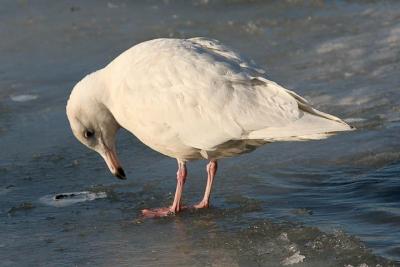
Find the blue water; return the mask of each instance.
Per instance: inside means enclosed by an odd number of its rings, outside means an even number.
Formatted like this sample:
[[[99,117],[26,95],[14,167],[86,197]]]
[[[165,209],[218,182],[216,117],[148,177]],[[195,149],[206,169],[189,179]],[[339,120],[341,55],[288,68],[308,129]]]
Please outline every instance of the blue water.
[[[71,1],[10,1],[0,3],[0,266],[280,266],[297,253],[305,258],[291,266],[359,266],[364,263],[370,266],[400,266],[400,74],[400,3],[396,1],[205,1]],[[205,36],[218,39],[253,59],[266,70],[271,79],[303,95],[321,110],[337,115],[357,127],[357,131],[314,142],[278,143],[267,145],[250,154],[221,161],[212,197],[212,208],[206,211],[188,212],[169,218],[143,221],[139,216],[141,209],[168,205],[172,200],[175,184],[176,161],[150,150],[124,130],[118,137],[119,155],[128,177],[128,181],[118,181],[111,176],[101,158],[78,143],[72,136],[65,113],[65,104],[72,86],[86,74],[103,66],[124,50],[139,42],[158,37],[184,37]],[[196,203],[201,197],[205,184],[205,162],[189,163],[189,175],[184,197],[186,204]],[[46,196],[62,193],[84,191],[105,193],[107,197],[56,207],[45,201]]]

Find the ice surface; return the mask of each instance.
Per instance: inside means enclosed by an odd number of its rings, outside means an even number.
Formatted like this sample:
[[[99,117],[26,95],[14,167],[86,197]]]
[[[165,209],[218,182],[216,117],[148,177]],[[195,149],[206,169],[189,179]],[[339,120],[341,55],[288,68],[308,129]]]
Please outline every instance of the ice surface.
[[[109,0],[65,1],[23,1],[3,0],[0,9],[0,41],[0,250],[1,266],[281,266],[283,261],[298,252],[306,258],[293,266],[379,266],[400,266],[400,186],[399,182],[400,164],[400,103],[399,76],[400,62],[400,1],[253,1],[248,0],[140,1]],[[72,87],[85,75],[103,66],[132,45],[148,39],[163,37],[185,38],[196,36],[216,38],[252,59],[267,71],[267,77],[307,98],[319,109],[348,120],[358,130],[318,142],[269,144],[248,155],[221,161],[211,201],[212,208],[206,211],[191,212],[160,220],[142,221],[139,216],[141,209],[171,205],[175,182],[176,162],[149,149],[125,131],[119,132],[117,145],[120,158],[129,179],[124,182],[113,180],[100,156],[77,143],[71,132],[65,113],[65,105]],[[204,190],[205,174],[204,162],[195,162],[188,165],[189,174],[184,195],[185,204],[190,205],[199,201]],[[55,201],[53,192],[76,192],[76,196]],[[104,192],[108,196],[98,201],[89,201],[96,192]],[[24,207],[23,203],[31,203],[35,208],[8,213]]]

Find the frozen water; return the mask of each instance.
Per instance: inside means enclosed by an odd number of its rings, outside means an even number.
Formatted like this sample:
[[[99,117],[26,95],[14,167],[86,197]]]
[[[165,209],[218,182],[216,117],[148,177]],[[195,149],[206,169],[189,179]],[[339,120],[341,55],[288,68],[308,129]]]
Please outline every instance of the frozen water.
[[[400,266],[400,257],[400,141],[400,45],[400,1],[250,1],[246,0],[144,1],[107,0],[67,1],[23,1],[3,0],[0,9],[0,227],[0,266],[282,266],[284,260],[295,256],[300,261],[289,266]],[[248,155],[221,161],[212,198],[212,208],[206,211],[186,212],[178,216],[159,220],[140,220],[139,209],[170,205],[175,185],[176,162],[153,152],[123,130],[118,137],[118,151],[129,180],[121,182],[112,178],[101,158],[78,143],[72,135],[65,114],[65,105],[72,86],[86,74],[105,65],[116,56],[134,44],[157,37],[189,37],[204,36],[218,39],[256,61],[272,80],[303,95],[320,109],[349,120],[358,130],[322,141],[298,143],[279,143],[268,145]],[[184,197],[187,204],[196,203],[201,197],[205,181],[204,162],[189,163],[189,175]],[[84,192],[88,193],[56,201],[52,198],[61,192]],[[90,194],[106,194],[108,197],[88,201]],[[60,208],[48,203],[75,203]],[[47,203],[39,200],[47,195]]]

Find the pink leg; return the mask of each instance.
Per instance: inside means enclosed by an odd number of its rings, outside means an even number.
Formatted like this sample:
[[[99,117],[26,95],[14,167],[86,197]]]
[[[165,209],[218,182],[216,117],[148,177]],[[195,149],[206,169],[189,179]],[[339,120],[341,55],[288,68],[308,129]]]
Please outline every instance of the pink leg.
[[[213,181],[217,171],[218,165],[216,160],[213,160],[212,162],[211,160],[207,166],[207,171],[208,175],[206,188],[204,196],[201,202],[200,202],[193,207],[197,209],[204,208],[208,208],[209,206],[209,202],[212,185]]]
[[[181,209],[181,198],[183,190],[183,187],[185,183],[187,174],[187,171],[185,163],[180,161],[178,163],[179,167],[177,173],[177,185],[175,194],[174,201],[171,207],[170,206],[170,211],[174,213],[179,212]]]
[[[146,209],[142,210],[142,214],[146,217],[148,218],[161,217],[167,216],[171,214],[179,212],[182,208],[181,203],[181,198],[184,184],[185,184],[187,173],[186,165],[184,161],[178,161],[177,181],[177,185],[174,199],[173,203],[171,207],[160,208],[154,209]]]

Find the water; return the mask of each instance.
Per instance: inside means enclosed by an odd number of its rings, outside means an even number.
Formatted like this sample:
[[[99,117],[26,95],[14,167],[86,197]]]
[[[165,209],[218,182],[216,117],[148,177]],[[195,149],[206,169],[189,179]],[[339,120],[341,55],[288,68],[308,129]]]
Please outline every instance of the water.
[[[214,1],[210,0],[188,1],[12,1],[1,2],[0,14],[0,180],[0,266],[279,266],[287,264],[296,266],[400,266],[400,144],[399,140],[400,128],[400,3],[396,1]],[[140,220],[139,209],[168,205],[172,200],[175,184],[176,161],[153,152],[125,131],[118,135],[119,154],[128,176],[128,181],[119,181],[111,177],[101,158],[78,143],[71,134],[65,113],[65,104],[72,86],[86,74],[104,65],[133,44],[157,37],[189,37],[206,36],[218,39],[253,59],[266,70],[270,78],[306,97],[320,109],[346,119],[359,129],[355,132],[343,134],[323,141],[292,143],[277,143],[265,146],[250,154],[221,161],[212,198],[212,208],[206,211],[186,212],[174,217],[155,220]],[[187,204],[200,200],[205,184],[204,162],[189,163],[189,177],[184,197]],[[52,196],[68,192],[81,192],[80,199],[60,206],[51,205]]]

